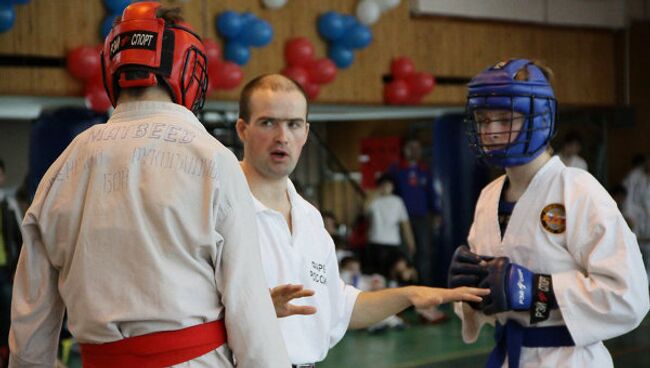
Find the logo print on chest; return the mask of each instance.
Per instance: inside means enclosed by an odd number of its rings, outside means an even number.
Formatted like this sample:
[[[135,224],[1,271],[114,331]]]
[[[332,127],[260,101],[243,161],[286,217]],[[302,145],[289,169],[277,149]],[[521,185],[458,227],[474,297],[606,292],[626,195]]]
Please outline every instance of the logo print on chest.
[[[555,203],[554,204],[550,204],[544,207],[540,215],[540,220],[542,225],[544,229],[552,233],[557,234],[565,232],[566,228],[566,214],[564,204]]]

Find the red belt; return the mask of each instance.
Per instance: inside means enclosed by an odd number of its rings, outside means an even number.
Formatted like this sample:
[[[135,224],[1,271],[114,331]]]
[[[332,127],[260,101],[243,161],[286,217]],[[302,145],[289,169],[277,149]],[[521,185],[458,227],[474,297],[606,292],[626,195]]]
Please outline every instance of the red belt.
[[[189,361],[216,349],[225,343],[227,339],[226,331],[223,319],[178,330],[153,333],[129,338],[113,342],[101,344],[81,344],[82,364],[84,368],[122,367],[120,368],[137,367],[150,368],[165,367]]]

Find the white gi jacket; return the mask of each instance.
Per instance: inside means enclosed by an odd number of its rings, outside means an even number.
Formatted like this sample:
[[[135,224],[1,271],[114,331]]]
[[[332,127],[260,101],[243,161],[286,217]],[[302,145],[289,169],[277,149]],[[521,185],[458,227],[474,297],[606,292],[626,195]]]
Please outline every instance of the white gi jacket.
[[[565,166],[558,157],[553,157],[537,173],[515,206],[502,241],[497,214],[499,201],[505,176],[500,177],[484,188],[477,203],[474,220],[468,239],[471,250],[480,255],[509,257],[512,262],[522,265],[535,273],[551,274],[554,293],[560,309],[551,311],[549,320],[536,324],[537,327],[566,325],[575,343],[574,347],[544,348],[522,348],[520,367],[613,367],[612,359],[601,341],[621,335],[635,328],[643,319],[649,308],[648,285],[636,239],[617,208],[616,204],[602,186],[586,171]],[[456,311],[463,319],[462,332],[465,342],[475,342],[483,323],[495,321],[495,316],[486,316],[463,303],[456,303]],[[566,227],[564,231],[553,233],[545,229],[541,222],[541,212],[548,204],[562,204],[566,212]],[[525,326],[529,326],[529,312],[512,312],[498,313],[496,317],[502,325],[510,318]]]
[[[68,328],[81,343],[104,343],[154,332],[179,329],[224,318],[228,336],[227,345],[181,366],[233,367],[231,348],[240,367],[288,367],[289,363],[275,314],[262,273],[254,209],[245,179],[234,155],[209,134],[190,111],[179,105],[167,102],[132,102],[120,104],[107,124],[96,125],[77,136],[46,173],[23,223],[25,237],[14,285],[10,341],[12,366],[54,366],[64,309],[68,311]]]
[[[315,296],[298,299],[290,302],[295,305],[307,305],[317,307],[316,315],[295,315],[279,319],[281,328],[292,364],[314,363],[324,360],[328,352],[344,335],[348,328],[355,302],[360,291],[352,286],[344,284],[339,275],[338,264],[333,241],[324,226],[320,212],[297,193],[291,182],[288,178],[288,194],[291,202],[292,232],[290,232],[287,223],[282,214],[267,207],[253,197],[256,208],[263,265],[269,289],[284,284],[302,284],[307,289],[315,290]]]

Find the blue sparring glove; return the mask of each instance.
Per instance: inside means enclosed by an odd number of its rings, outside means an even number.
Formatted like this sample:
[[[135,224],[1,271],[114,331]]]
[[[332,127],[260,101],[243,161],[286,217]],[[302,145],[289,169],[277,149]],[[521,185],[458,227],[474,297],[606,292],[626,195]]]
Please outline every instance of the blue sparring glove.
[[[547,319],[552,308],[556,307],[550,275],[536,274],[521,265],[513,263],[506,257],[499,257],[487,261],[485,267],[487,274],[484,279],[480,282],[479,287],[484,288],[489,288],[491,292],[484,300],[480,308],[486,315],[490,315],[511,310],[518,311],[531,311],[531,324]]]
[[[448,287],[453,288],[465,286],[472,287],[477,287],[482,280],[487,274],[487,268],[480,266],[480,262],[486,259],[470,251],[466,245],[462,245],[457,248],[452,257],[448,274]],[[467,303],[473,308],[479,310],[482,304],[483,303],[472,302]]]
[[[462,245],[457,248],[452,257],[448,274],[448,288],[454,288],[464,286],[477,287],[487,273],[487,269],[479,265],[483,259],[478,255],[470,251],[466,245]]]

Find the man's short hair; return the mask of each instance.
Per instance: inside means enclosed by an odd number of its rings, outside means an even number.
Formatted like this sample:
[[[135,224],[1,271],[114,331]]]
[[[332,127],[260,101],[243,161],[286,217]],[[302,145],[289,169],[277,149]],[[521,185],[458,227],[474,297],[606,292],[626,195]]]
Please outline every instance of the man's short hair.
[[[4,171],[6,171],[6,169],[4,161],[0,158],[0,169]]]
[[[308,111],[308,99],[304,90],[297,82],[280,74],[263,74],[250,81],[244,86],[240,95],[239,104],[239,118],[248,123],[251,117],[250,106],[250,101],[253,94],[256,90],[269,89],[273,91],[281,91],[286,92],[297,91],[305,98],[307,109]]]
[[[578,132],[574,131],[569,131],[566,135],[564,139],[564,144],[568,144],[575,143],[582,144],[582,138]]]
[[[340,262],[339,268],[343,268],[350,264],[355,263],[359,263],[360,265],[360,260],[357,258],[353,256],[345,256],[347,257],[343,257]]]
[[[385,183],[391,183],[395,188],[396,184],[394,177],[390,174],[388,173],[384,173],[378,177],[375,182],[376,186],[380,186],[384,184]]]

